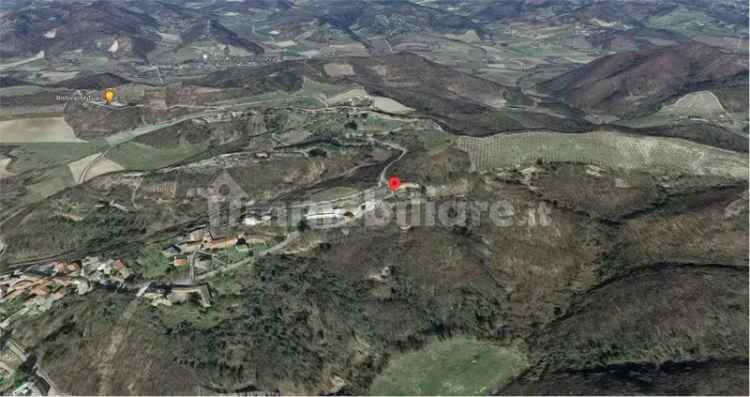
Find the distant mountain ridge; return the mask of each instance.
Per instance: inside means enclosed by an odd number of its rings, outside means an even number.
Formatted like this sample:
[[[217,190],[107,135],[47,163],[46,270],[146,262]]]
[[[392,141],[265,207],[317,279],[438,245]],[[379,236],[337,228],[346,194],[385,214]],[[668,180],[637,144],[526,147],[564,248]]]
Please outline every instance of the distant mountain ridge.
[[[40,7],[31,7],[22,9],[4,16],[0,28],[0,56],[8,57],[27,56],[44,50],[46,54],[54,56],[63,52],[81,49],[89,53],[113,54],[117,51],[138,57],[142,57],[155,48],[156,34],[159,22],[147,14],[133,11],[109,1],[100,0],[90,4],[59,2],[55,1],[47,3]],[[114,49],[110,49],[116,39],[122,41]]]
[[[717,88],[732,84],[748,74],[747,59],[700,43],[688,43],[674,46],[620,53],[600,58],[541,84],[540,89],[561,98],[567,103],[582,110],[619,115],[642,112],[653,110],[665,101],[678,95],[686,94],[698,86],[713,86]]]
[[[217,44],[239,47],[247,50],[256,54],[262,54],[264,51],[262,47],[249,40],[240,37],[234,32],[230,30],[214,19],[204,19],[193,25],[181,34],[182,42],[182,46],[186,46],[198,41],[206,40],[211,41]]]

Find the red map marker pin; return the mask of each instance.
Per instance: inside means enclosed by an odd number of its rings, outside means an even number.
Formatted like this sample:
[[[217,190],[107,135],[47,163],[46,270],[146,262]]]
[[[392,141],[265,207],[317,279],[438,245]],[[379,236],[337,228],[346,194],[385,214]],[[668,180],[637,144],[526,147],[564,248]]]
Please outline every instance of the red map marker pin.
[[[392,192],[395,192],[400,187],[401,183],[401,181],[399,177],[393,176],[389,178],[389,187]]]

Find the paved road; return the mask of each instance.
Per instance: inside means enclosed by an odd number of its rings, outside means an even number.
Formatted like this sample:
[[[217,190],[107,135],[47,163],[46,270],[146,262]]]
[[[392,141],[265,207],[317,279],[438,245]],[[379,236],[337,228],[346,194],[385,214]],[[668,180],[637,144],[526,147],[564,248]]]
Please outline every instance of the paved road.
[[[367,198],[375,200],[382,200],[392,195],[388,188],[387,177],[387,172],[390,167],[405,156],[409,152],[406,148],[395,143],[382,141],[370,138],[372,142],[401,151],[400,155],[389,163],[382,171],[376,186],[356,193],[334,199],[312,202],[305,202],[293,204],[290,208],[327,207],[344,204],[354,199]],[[155,124],[136,128],[131,130],[118,133],[129,136],[128,138],[110,147],[87,165],[77,183],[85,182],[87,173],[97,162],[104,158],[114,148],[139,136],[165,128],[184,121],[198,118],[224,111],[228,108],[249,108],[259,103],[269,101],[255,101],[236,104],[216,106],[210,110],[181,116],[170,120]],[[295,107],[288,108],[308,112],[334,112],[343,108],[361,110],[361,108],[346,106],[339,106],[331,108],[310,109]],[[14,264],[15,268],[22,266],[48,261],[60,256],[60,253],[52,256],[27,260]],[[408,121],[416,121],[419,119],[397,116],[392,117]],[[253,210],[272,210],[272,207],[257,207]],[[108,106],[102,102],[99,106]],[[22,207],[17,210],[22,210],[27,207]]]
[[[99,389],[100,394],[110,394],[114,367],[112,361],[121,347],[129,321],[139,299],[135,298],[127,307],[122,316],[117,322],[118,330],[111,335],[103,355],[105,356],[102,364],[98,370],[100,378]],[[379,141],[371,137],[371,142],[401,151],[400,155],[388,163],[381,172],[376,186],[357,193],[330,200],[295,204],[295,207],[318,207],[334,205],[338,203],[343,203],[356,198],[366,197],[370,193],[372,198],[380,201],[393,193],[388,190],[387,175],[388,169],[407,154],[408,150],[404,147],[395,143]],[[88,170],[98,161],[106,156],[112,149],[141,135],[171,126],[184,121],[210,115],[218,111],[224,111],[221,107],[212,110],[181,116],[171,120],[156,124],[137,128],[123,133],[128,135],[129,139],[118,142],[91,162],[81,174],[80,183],[85,181]],[[201,281],[252,263],[256,258],[275,253],[283,249],[292,242],[299,238],[300,234],[297,230],[289,233],[284,241],[259,254],[255,257],[250,257],[213,271],[194,277],[194,281]],[[40,375],[55,389],[59,392],[47,373],[40,369]],[[250,105],[246,104],[230,105],[233,107]],[[329,109],[319,109],[324,112]]]

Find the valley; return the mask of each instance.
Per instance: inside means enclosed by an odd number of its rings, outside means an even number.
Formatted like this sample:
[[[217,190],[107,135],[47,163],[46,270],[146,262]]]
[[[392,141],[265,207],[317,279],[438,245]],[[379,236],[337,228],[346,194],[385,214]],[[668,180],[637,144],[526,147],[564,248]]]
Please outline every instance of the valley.
[[[202,0],[60,1],[14,0],[0,6],[0,391],[18,395],[541,395],[678,394],[745,395],[748,389],[748,51],[747,3],[734,1],[444,0],[380,1],[266,0]]]

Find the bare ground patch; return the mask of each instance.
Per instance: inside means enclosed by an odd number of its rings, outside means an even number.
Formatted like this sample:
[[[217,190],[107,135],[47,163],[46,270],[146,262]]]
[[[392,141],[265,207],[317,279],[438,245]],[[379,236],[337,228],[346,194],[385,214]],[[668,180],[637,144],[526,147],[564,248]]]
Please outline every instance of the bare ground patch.
[[[73,130],[65,121],[63,117],[40,117],[38,118],[27,118],[4,121],[0,121],[0,143],[7,144],[27,143],[50,142],[86,142],[77,138]]]
[[[352,65],[348,64],[330,63],[323,66],[326,73],[333,78],[351,76],[355,75]]]
[[[70,163],[68,165],[75,181],[82,182],[107,173],[125,170],[122,166],[108,158],[102,157],[102,153],[96,153],[91,155]]]

